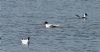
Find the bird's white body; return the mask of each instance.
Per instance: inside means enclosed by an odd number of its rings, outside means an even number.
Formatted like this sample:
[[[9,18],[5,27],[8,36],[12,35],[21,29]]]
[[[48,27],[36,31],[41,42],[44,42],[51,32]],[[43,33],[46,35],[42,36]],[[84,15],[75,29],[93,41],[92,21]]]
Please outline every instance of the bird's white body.
[[[20,41],[22,41],[22,44],[27,45],[28,43],[28,39],[24,39]]]
[[[45,24],[46,28],[50,28],[59,27],[61,25],[57,24]]]
[[[29,41],[28,39],[23,39],[21,40],[22,44],[23,45],[28,45]]]
[[[86,16],[84,13],[83,17],[87,17]]]
[[[46,20],[44,23],[46,28],[52,28],[61,27],[61,25],[57,24],[49,24]]]

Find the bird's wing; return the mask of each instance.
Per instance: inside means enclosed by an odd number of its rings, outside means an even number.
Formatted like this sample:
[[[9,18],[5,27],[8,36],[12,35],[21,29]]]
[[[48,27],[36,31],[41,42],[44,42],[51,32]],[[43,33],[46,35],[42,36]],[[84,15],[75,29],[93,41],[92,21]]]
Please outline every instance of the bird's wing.
[[[77,14],[76,16],[80,18],[79,14],[78,16]]]

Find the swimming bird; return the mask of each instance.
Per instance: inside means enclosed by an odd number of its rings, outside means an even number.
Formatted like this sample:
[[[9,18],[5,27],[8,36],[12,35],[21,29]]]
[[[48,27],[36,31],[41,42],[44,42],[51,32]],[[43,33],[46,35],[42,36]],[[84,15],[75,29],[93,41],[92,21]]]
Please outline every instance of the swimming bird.
[[[78,19],[82,19],[86,20],[88,15],[89,14],[85,13],[84,14],[82,17],[78,15],[75,15],[80,18]]]
[[[28,45],[29,43],[30,37],[29,37],[26,39],[22,38],[21,41],[22,45]]]
[[[44,24],[46,28],[51,28],[60,27],[60,25],[58,24],[50,24],[46,21],[45,20]]]

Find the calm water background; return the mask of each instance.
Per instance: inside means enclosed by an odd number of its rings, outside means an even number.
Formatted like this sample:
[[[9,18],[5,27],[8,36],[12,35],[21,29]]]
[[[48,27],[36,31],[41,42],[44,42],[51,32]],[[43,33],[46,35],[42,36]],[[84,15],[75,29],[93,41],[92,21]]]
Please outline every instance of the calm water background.
[[[0,0],[0,38],[1,36],[0,43],[0,52],[100,52],[100,0]],[[44,21],[48,21],[50,23],[62,24],[64,27],[62,28],[46,29],[45,26],[41,25]],[[27,37],[29,36],[31,37],[29,46],[27,47],[23,47],[22,48],[20,39],[23,37]],[[79,14],[81,17],[85,12],[88,13],[88,19],[84,21],[85,20],[79,19],[74,15]]]

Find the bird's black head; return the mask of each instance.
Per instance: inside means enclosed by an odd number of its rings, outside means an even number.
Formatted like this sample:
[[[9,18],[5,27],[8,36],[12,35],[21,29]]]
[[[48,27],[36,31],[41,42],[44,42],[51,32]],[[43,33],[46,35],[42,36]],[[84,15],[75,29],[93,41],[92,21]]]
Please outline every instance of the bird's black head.
[[[85,12],[85,16],[88,16],[87,12],[86,14]]]
[[[48,24],[47,20],[46,22],[45,20],[44,24]]]
[[[28,41],[30,38],[31,37],[28,37]]]

